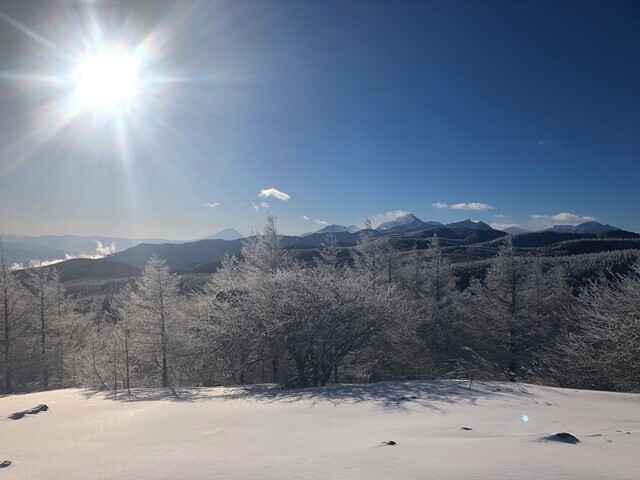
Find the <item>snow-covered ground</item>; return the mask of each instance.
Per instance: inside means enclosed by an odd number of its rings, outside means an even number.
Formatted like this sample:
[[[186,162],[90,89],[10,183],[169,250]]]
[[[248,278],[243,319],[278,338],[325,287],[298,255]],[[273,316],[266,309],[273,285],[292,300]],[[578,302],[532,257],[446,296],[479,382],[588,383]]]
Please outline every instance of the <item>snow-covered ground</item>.
[[[442,382],[393,382],[370,385],[344,386],[282,392],[268,387],[167,390],[135,390],[133,401],[113,400],[112,396],[78,389],[0,397],[0,460],[12,460],[11,466],[0,470],[0,480],[9,479],[242,479],[554,479],[640,479],[640,395],[567,390],[526,385],[474,386],[469,393],[464,385]],[[50,410],[14,421],[6,417],[13,412],[30,408],[45,402]],[[544,436],[567,431],[581,439],[576,445],[540,440]],[[382,443],[390,440],[397,442],[393,447]]]

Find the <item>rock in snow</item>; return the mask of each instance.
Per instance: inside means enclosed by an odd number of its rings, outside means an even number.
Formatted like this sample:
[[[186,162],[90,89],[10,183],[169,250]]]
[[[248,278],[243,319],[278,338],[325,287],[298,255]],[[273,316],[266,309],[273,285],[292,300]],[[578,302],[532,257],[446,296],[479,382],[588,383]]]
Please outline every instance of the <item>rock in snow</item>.
[[[543,437],[543,440],[548,441],[556,441],[564,443],[575,444],[580,443],[580,440],[572,434],[565,432],[561,432],[553,435],[548,435],[550,436]]]

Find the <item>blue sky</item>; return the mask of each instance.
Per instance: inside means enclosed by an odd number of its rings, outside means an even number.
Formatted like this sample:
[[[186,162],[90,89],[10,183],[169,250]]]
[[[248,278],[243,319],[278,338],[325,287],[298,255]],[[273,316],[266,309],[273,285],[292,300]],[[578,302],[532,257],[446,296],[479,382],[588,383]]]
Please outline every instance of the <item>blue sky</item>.
[[[200,238],[228,226],[245,233],[261,227],[267,214],[273,212],[283,233],[300,233],[319,229],[323,223],[358,224],[367,216],[378,222],[410,210],[424,220],[454,221],[469,218],[497,224],[540,228],[557,223],[579,223],[590,218],[640,232],[640,114],[640,7],[637,2],[446,1],[224,2],[204,2],[115,4],[72,7],[67,4],[6,2],[0,6],[0,227],[1,233],[102,235],[180,239]],[[139,75],[146,82],[127,113],[117,116],[94,111],[58,112],[69,93],[69,74],[83,49],[124,45],[133,49],[148,45]]]

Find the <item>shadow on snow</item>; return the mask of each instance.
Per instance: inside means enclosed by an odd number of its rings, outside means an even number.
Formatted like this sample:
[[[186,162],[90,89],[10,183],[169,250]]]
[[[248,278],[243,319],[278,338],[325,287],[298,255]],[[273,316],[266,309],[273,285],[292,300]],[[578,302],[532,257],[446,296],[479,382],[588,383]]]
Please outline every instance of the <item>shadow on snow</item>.
[[[531,397],[523,385],[498,383],[492,384],[474,384],[470,391],[467,382],[444,380],[432,381],[400,381],[365,384],[332,385],[320,388],[316,387],[284,390],[275,385],[264,384],[245,386],[207,388],[132,388],[130,400],[126,391],[121,391],[114,397],[114,392],[86,390],[81,393],[87,398],[96,397],[124,402],[131,401],[174,401],[178,402],[252,400],[261,402],[278,403],[309,402],[314,405],[328,401],[334,405],[347,404],[372,403],[383,408],[400,411],[408,411],[410,407],[423,407],[442,413],[446,413],[442,406],[465,403],[475,405],[481,400],[496,399],[513,400],[517,398]]]

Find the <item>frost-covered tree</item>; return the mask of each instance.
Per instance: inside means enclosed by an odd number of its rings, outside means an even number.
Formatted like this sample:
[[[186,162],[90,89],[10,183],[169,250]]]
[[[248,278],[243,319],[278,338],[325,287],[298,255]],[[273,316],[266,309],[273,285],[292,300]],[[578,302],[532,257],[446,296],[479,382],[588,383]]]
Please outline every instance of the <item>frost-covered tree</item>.
[[[579,296],[573,309],[566,313],[565,323],[562,334],[555,345],[547,354],[547,363],[553,366],[556,379],[563,385],[590,388],[601,388],[619,390],[637,390],[640,386],[640,262],[637,262],[628,275],[615,275],[612,281],[605,278],[593,282],[584,289]]]
[[[282,268],[290,264],[295,260],[290,252],[287,252],[282,243],[282,236],[278,234],[275,223],[275,217],[272,215],[267,216],[265,225],[262,233],[251,236],[245,240],[242,250],[242,255],[245,260],[245,267],[252,269],[257,273],[265,275],[273,273]]]
[[[436,371],[447,371],[453,360],[459,355],[464,342],[464,334],[457,310],[458,305],[459,293],[456,288],[456,279],[452,271],[450,261],[445,257],[437,235],[433,236],[425,253],[425,259],[419,291],[420,293],[418,303],[422,320],[420,326],[420,332],[432,358],[437,362]]]
[[[428,248],[426,251],[426,265],[423,290],[426,296],[436,308],[440,308],[446,303],[451,301],[452,293],[455,288],[455,278],[451,270],[451,266],[449,261],[444,255],[437,235],[433,235]]]
[[[39,267],[28,270],[27,277],[27,285],[32,294],[32,309],[37,320],[38,324],[42,388],[47,391],[50,386],[50,376],[55,360],[55,350],[52,344],[55,338],[54,328],[59,311],[61,291],[61,286],[58,272],[55,268],[47,267]]]
[[[22,342],[29,329],[28,321],[29,317],[29,293],[15,276],[9,270],[3,248],[2,240],[0,238],[0,309],[2,324],[2,336],[1,340],[4,383],[4,393],[8,394],[14,392],[14,381],[19,355],[24,355],[24,346]]]
[[[497,361],[506,363],[506,368],[510,377],[514,378],[521,373],[522,359],[527,343],[526,339],[531,333],[530,311],[531,303],[531,278],[529,266],[524,258],[517,255],[510,236],[492,261],[483,282],[476,278],[470,283],[467,313],[472,323],[472,328],[477,330],[483,350]]]
[[[175,274],[171,274],[165,261],[154,255],[148,261],[143,272],[142,277],[137,284],[137,290],[130,296],[130,315],[132,334],[135,338],[140,356],[146,360],[150,375],[154,376],[152,371],[157,367],[160,373],[162,386],[166,388],[169,384],[169,373],[171,360],[175,359],[176,349],[180,334],[185,330],[180,328],[181,312],[179,307],[180,303],[177,278]]]
[[[274,276],[256,292],[258,303],[264,310],[264,318],[277,339],[281,339],[283,347],[295,366],[295,376],[289,384],[301,386],[316,386],[325,385],[347,356],[356,356],[378,336],[391,330],[403,313],[400,296],[395,288],[387,285],[377,286],[367,277],[354,273],[350,270],[334,271],[315,269],[296,268],[281,272]]]
[[[353,251],[353,257],[354,269],[362,275],[367,275],[374,283],[379,284],[385,282],[389,284],[393,281],[392,276],[396,266],[396,261],[395,252],[388,238],[377,238],[372,227],[371,222],[367,219],[365,222],[365,227],[360,233],[358,243],[356,247]]]
[[[191,298],[189,315],[192,329],[195,333],[195,343],[197,366],[201,373],[202,380],[207,384],[221,382],[244,383],[246,379],[246,372],[256,363],[272,355],[271,338],[266,335],[265,326],[258,317],[254,294],[259,285],[270,276],[234,256],[228,256],[223,259],[221,266],[204,288],[203,292]]]
[[[77,366],[79,355],[85,341],[85,337],[90,327],[90,320],[77,310],[76,302],[66,294],[65,288],[57,275],[52,285],[54,298],[54,306],[49,327],[50,346],[52,363],[51,367],[52,371],[57,378],[57,383],[59,388],[69,385],[76,386]]]

